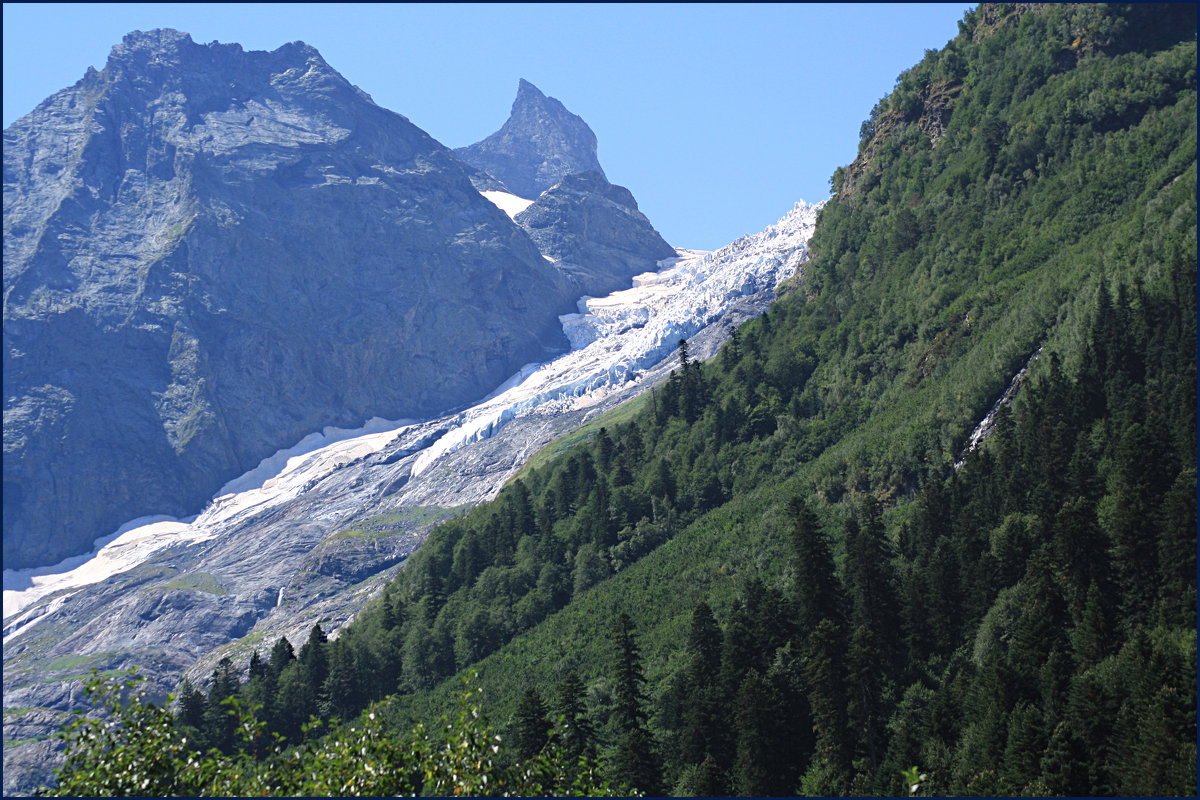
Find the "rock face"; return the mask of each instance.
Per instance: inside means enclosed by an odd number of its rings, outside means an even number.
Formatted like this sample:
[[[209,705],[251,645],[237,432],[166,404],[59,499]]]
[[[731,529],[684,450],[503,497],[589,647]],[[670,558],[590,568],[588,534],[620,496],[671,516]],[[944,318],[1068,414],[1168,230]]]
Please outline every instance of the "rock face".
[[[237,45],[197,45],[183,32],[132,33],[113,49],[105,69],[54,95],[4,132],[4,559],[6,567],[40,566],[89,549],[93,539],[144,513],[193,514],[224,482],[252,468],[261,458],[328,424],[354,428],[366,419],[426,416],[471,401],[519,368],[566,346],[556,316],[574,308],[578,288],[540,254],[528,236],[473,188],[469,171],[451,152],[399,115],[378,107],[301,42],[270,52],[247,52]],[[560,105],[524,83],[511,120],[490,142],[509,143],[513,191],[531,191],[518,175],[549,183],[581,165],[597,170],[594,135]],[[523,132],[538,160],[525,169],[516,164]]]
[[[535,202],[514,218],[531,237],[545,256],[554,259],[555,265],[578,285],[581,294],[600,296],[616,288],[631,275],[653,270],[657,261],[673,257],[676,253],[639,210],[633,195],[626,188],[610,184],[599,171],[585,171],[566,176],[539,196]]]
[[[509,118],[500,130],[480,142],[453,151],[464,161],[503,183],[507,190],[521,197],[533,199],[570,173],[594,171],[604,175],[597,156],[597,138],[583,120],[570,112],[556,99],[547,97],[531,83],[522,78]],[[481,190],[496,188],[480,185]]]
[[[557,99],[547,97],[522,78],[509,118],[500,130],[478,143],[454,152],[474,170],[470,177],[479,191],[506,191],[535,202],[513,218],[581,295],[600,296],[625,287],[630,276],[656,269],[657,261],[675,256],[674,249],[663,239],[639,209],[630,190],[609,183],[596,157],[596,136],[582,119],[568,111]]]

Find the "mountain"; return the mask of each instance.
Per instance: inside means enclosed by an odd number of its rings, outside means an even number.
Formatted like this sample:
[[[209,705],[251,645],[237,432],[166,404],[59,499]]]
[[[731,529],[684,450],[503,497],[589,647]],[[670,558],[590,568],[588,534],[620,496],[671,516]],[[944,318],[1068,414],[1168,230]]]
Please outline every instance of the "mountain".
[[[698,365],[683,346],[670,379],[546,449],[495,498],[440,525],[386,588],[330,643],[314,627],[294,662],[282,645],[232,693],[264,703],[263,722],[292,742],[301,739],[293,707],[322,693],[342,720],[387,695],[371,712],[398,732],[419,720],[428,732],[476,718],[459,704],[467,674],[502,743],[479,721],[466,738],[475,781],[545,764],[532,758],[560,711],[566,719],[541,754],[572,775],[568,742],[595,749],[616,785],[688,796],[903,795],[914,790],[951,795],[1192,795],[1195,787],[1196,40],[1194,6],[992,4],[966,13],[958,37],[905,72],[862,125],[858,158],[834,174],[835,196],[822,207],[803,268],[766,313],[739,328],[713,360]],[[365,716],[317,747],[336,757],[369,722]],[[220,727],[181,715],[182,730],[212,742]],[[579,342],[604,318],[605,302],[587,302]],[[304,772],[341,776],[312,754]],[[396,752],[411,752],[414,741],[394,733]],[[260,774],[277,775],[283,762],[266,758]],[[337,663],[322,680],[307,664]],[[429,755],[426,776],[446,763]]]
[[[609,183],[596,157],[596,137],[585,122],[554,99],[545,97],[537,88],[522,78],[510,117],[499,131],[480,142],[454,152],[476,170],[471,177],[477,188],[500,206],[529,234],[544,255],[569,279],[580,295],[602,296],[622,287],[631,276],[655,269],[658,260],[674,257],[674,249],[663,239],[640,210],[630,190]]]
[[[496,179],[508,192],[532,200],[569,174],[593,171],[605,176],[597,158],[597,138],[582,119],[568,111],[557,99],[547,97],[531,83],[521,78],[509,118],[499,130],[481,141],[455,150],[455,154],[465,162]],[[489,183],[478,188],[493,188],[495,184]]]
[[[5,738],[27,744],[6,750],[6,791],[28,791],[55,763],[46,735],[78,704],[81,669],[114,670],[136,664],[165,694],[185,670],[265,637],[300,636],[319,618],[333,632],[405,561],[437,520],[491,496],[541,445],[666,378],[678,339],[691,338],[697,358],[711,354],[733,326],[765,309],[778,283],[798,269],[817,208],[802,205],[746,247],[679,258],[641,213],[631,193],[594,171],[564,175],[535,201],[502,214],[509,193],[471,187],[473,171],[398,115],[375,107],[303,44],[268,53],[244,53],[235,45],[195,45],[184,33],[130,34],[102,71],[50,99],[6,133],[13,145],[6,171],[6,236],[29,251],[6,265],[6,376],[11,406],[6,412],[6,524],[17,518],[5,546],[29,558],[5,560]],[[522,385],[460,412],[458,395],[441,396],[459,366],[432,361],[436,334],[452,344],[444,308],[495,331],[505,317],[457,305],[490,266],[501,270],[500,289],[538,273],[545,282],[520,310],[531,320],[536,304],[554,320],[555,335],[471,396],[474,401],[516,372]],[[112,493],[107,537],[27,544],[19,532],[34,524],[39,470],[54,470],[59,491]],[[172,375],[171,393],[197,386],[188,431],[197,443],[216,436],[204,424],[212,416],[241,459],[201,479],[190,448],[158,462],[153,440],[185,425],[154,390],[158,367]],[[18,162],[14,152],[46,152],[83,101],[91,97],[93,116],[123,134],[145,128],[132,144],[111,131],[98,144],[90,137],[58,187]],[[87,228],[73,205],[53,206],[53,192],[75,187],[90,169],[122,187],[116,195],[89,192]],[[145,355],[169,321],[173,346],[125,376],[104,334],[132,341]],[[446,371],[425,404],[384,397],[392,382],[410,380],[439,365]],[[335,397],[297,417],[313,371],[343,369]],[[241,402],[267,380],[281,383],[254,402],[264,428],[251,431],[219,402]],[[54,295],[66,310],[31,312],[21,292],[47,297],[43,276],[56,269],[72,277]],[[97,350],[75,353],[61,319],[68,311],[96,326]],[[48,376],[64,384],[63,429],[47,427],[47,390],[21,388]],[[167,197],[189,215],[185,232],[167,212],[138,221],[148,197]],[[157,147],[175,147],[175,161],[144,176],[128,165]],[[72,224],[76,250],[50,257],[44,237]],[[48,459],[46,435],[76,433],[90,425],[102,426]],[[282,352],[280,364],[224,351],[235,343]],[[353,245],[308,220],[322,214],[359,237]],[[149,256],[111,243],[158,235]],[[176,461],[198,484],[186,493],[169,480]],[[535,370],[556,341],[573,352]],[[221,85],[235,71],[242,96],[222,97]],[[513,303],[503,291],[481,294],[477,302]],[[388,309],[407,308],[404,320],[376,319]],[[300,122],[324,132],[309,141],[297,132]],[[453,248],[436,237],[457,223]],[[97,353],[108,359],[84,370],[76,365]],[[348,307],[370,328],[348,327]],[[480,259],[453,270],[453,255]],[[261,439],[256,449],[238,444],[247,435]],[[504,347],[461,343],[470,352]],[[79,266],[86,246],[93,273]],[[108,406],[83,403],[90,391]],[[71,555],[57,566],[28,566]],[[447,274],[423,275],[429,263]],[[414,151],[406,166],[397,150]],[[97,440],[111,451],[89,452]]]
[[[475,406],[446,417],[397,425],[379,421],[361,432],[328,430],[270,458],[253,472],[231,483],[191,522],[157,518],[132,527],[89,557],[61,568],[5,572],[5,702],[9,709],[6,737],[38,740],[75,706],[81,668],[112,670],[137,665],[162,695],[175,689],[185,669],[200,684],[222,657],[242,661],[255,646],[286,636],[298,642],[317,621],[333,635],[396,571],[438,520],[493,496],[544,445],[664,380],[674,364],[678,339],[687,337],[697,358],[710,356],[736,325],[764,310],[780,281],[793,276],[802,263],[818,207],[801,203],[774,226],[713,253],[694,253],[667,261],[659,272],[640,276],[634,287],[581,302],[581,312],[561,317],[573,351],[520,372]],[[46,778],[54,757],[43,742],[6,751],[7,789],[24,792]]]
[[[7,567],[42,566],[89,550],[93,540],[142,514],[194,514],[217,488],[275,451],[324,426],[356,427],[372,417],[424,417],[472,401],[519,368],[566,347],[556,317],[574,307],[581,282],[603,294],[672,253],[662,242],[620,279],[606,263],[595,281],[578,261],[564,274],[545,259],[527,235],[471,186],[471,169],[405,118],[375,105],[301,42],[270,52],[244,52],[238,45],[196,44],[184,33],[162,30],[131,34],[112,51],[106,67],[53,96],[4,132],[4,271],[4,556]],[[524,84],[517,105],[524,128],[505,128],[505,140],[516,145],[522,132],[535,137],[543,108],[584,124]],[[538,149],[533,166],[543,175],[549,152]],[[560,120],[545,120],[559,140]]]
[[[566,175],[513,218],[527,232],[545,256],[585,294],[596,296],[606,294],[631,275],[651,270],[656,261],[673,257],[674,252],[640,211],[632,194],[623,187],[612,185],[596,170]]]
[[[153,765],[173,792],[229,794],[368,784],[374,793],[465,793],[521,774],[552,795],[573,782],[583,752],[603,759],[580,779],[685,796],[976,794],[983,795],[1189,795],[1195,791],[1196,40],[1194,6],[993,4],[966,13],[958,37],[905,72],[863,123],[858,158],[834,174],[835,196],[821,208],[806,261],[765,314],[735,330],[714,360],[698,364],[685,341],[665,382],[547,447],[491,501],[442,523],[386,587],[330,642],[315,624],[297,654],[282,640],[242,662],[218,661],[204,690],[187,690],[176,719],[125,741],[124,758]],[[223,715],[202,713],[235,692],[285,741],[310,745],[254,763],[231,755],[201,757],[202,770],[164,763],[160,743],[179,738],[234,750]],[[575,346],[641,318],[617,298],[590,300],[564,324]],[[142,772],[111,770],[105,751],[85,741],[65,793],[94,793],[99,773],[136,792]],[[504,409],[484,406],[445,442],[444,452],[504,420]],[[356,721],[318,742],[299,727],[307,711]],[[413,757],[391,775],[364,766],[383,754]],[[753,260],[765,237],[748,237],[725,250]]]

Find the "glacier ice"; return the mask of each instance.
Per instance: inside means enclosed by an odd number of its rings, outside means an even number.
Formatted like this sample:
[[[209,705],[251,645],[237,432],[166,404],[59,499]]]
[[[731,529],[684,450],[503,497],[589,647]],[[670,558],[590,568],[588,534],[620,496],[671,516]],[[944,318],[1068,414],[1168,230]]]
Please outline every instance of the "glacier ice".
[[[783,218],[760,233],[745,236],[716,252],[682,251],[680,257],[659,262],[660,272],[635,276],[632,287],[601,298],[584,297],[578,302],[579,312],[559,317],[572,350],[532,371],[509,388],[458,415],[451,430],[418,457],[411,474],[418,476],[442,456],[493,434],[516,417],[587,405],[589,400],[631,380],[669,355],[681,339],[688,339],[726,311],[735,300],[776,286],[794,274],[807,256],[807,248],[821,204],[797,203]]]
[[[198,516],[184,521],[162,516],[137,519],[96,542],[93,551],[50,567],[4,572],[5,641],[32,626],[54,609],[36,601],[60,591],[77,588],[126,571],[165,547],[204,542],[241,520],[288,502],[350,462],[380,451],[400,437],[405,437],[404,453],[418,453],[410,473],[418,476],[440,458],[474,442],[490,438],[513,419],[591,406],[669,357],[681,339],[688,339],[719,317],[737,300],[771,288],[795,274],[804,260],[821,204],[799,203],[775,224],[715,251],[678,250],[679,256],[659,263],[659,271],[635,276],[632,287],[601,298],[581,297],[577,312],[559,318],[573,349],[549,362],[526,365],[473,407],[447,417],[426,421],[373,419],[355,431],[329,427],[262,461],[257,468],[226,484]]]

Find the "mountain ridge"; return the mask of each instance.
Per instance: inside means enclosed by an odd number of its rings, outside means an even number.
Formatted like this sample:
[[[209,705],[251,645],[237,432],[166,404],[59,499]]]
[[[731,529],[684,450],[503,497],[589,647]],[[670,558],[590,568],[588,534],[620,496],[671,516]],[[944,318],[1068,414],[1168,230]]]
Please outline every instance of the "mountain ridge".
[[[221,484],[288,442],[324,425],[354,426],[369,418],[426,415],[468,401],[521,366],[566,346],[555,316],[574,307],[581,281],[599,293],[628,276],[562,272],[546,261],[521,229],[475,191],[463,162],[401,115],[380,108],[301,42],[269,52],[194,43],[187,34],[166,30],[127,35],[106,66],[52,97],[5,131],[5,437],[5,562],[18,566],[52,562],[81,551],[128,519],[148,513],[187,514]],[[66,434],[83,445],[67,460],[52,443]],[[652,267],[653,259],[635,258],[630,274]]]

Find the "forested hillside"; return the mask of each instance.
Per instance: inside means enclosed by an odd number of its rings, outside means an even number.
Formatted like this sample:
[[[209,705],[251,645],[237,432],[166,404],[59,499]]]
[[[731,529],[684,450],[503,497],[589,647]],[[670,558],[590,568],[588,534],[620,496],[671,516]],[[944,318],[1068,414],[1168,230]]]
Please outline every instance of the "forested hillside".
[[[203,745],[235,751],[234,722],[219,701],[233,695],[261,705],[260,717],[292,745],[316,734],[301,727],[310,714],[351,719],[372,700],[393,696],[375,711],[395,731],[453,709],[463,671],[476,670],[484,711],[511,746],[497,758],[527,764],[551,737],[559,756],[596,755],[613,786],[688,795],[901,794],[914,782],[920,794],[1193,794],[1196,788],[1196,371],[1196,7],[997,4],[967,13],[958,37],[905,73],[864,123],[858,159],[835,173],[804,272],[766,315],[742,328],[711,363],[695,363],[681,342],[679,369],[665,386],[585,430],[572,449],[523,473],[496,500],[440,527],[374,605],[330,643],[318,627],[296,657],[286,640],[251,662],[247,681],[226,661],[207,694],[185,686],[177,726]],[[1026,364],[1029,370],[983,445],[967,454],[968,436]]]

